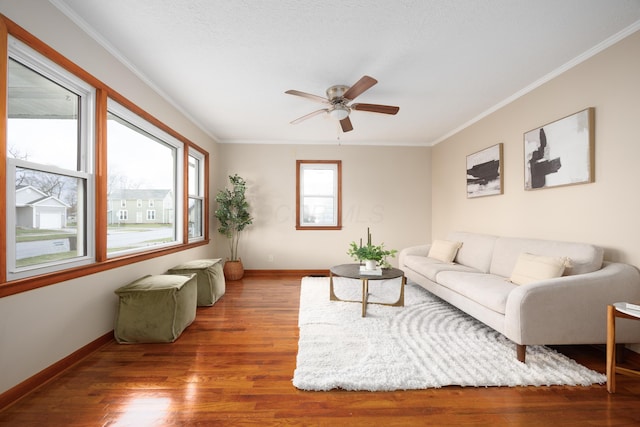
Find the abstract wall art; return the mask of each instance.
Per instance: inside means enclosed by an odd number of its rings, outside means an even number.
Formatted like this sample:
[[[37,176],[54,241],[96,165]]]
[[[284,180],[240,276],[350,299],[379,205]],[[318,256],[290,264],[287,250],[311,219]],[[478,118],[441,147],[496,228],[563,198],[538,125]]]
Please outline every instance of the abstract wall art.
[[[468,155],[466,159],[467,183],[467,198],[473,198],[486,196],[503,194],[503,144],[499,143],[475,153]]]
[[[524,134],[524,182],[525,190],[531,190],[594,182],[594,108],[588,108],[581,111],[538,128],[529,131]]]

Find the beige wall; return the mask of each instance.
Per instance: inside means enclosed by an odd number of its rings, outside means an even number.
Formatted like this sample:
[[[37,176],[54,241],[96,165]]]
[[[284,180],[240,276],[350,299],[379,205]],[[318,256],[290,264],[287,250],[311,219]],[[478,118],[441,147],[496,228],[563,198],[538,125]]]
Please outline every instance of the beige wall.
[[[433,238],[442,238],[453,229],[503,235],[590,242],[604,247],[606,259],[627,262],[640,267],[640,197],[638,191],[640,154],[640,31],[630,36],[434,147],[432,155],[433,177]],[[595,183],[524,192],[523,133],[588,107],[595,107]],[[472,199],[466,199],[465,164],[467,155],[500,142],[504,144],[504,195]]]
[[[0,299],[0,393],[4,392],[89,343],[112,330],[118,299],[112,291],[144,274],[161,274],[171,267],[190,259],[213,257],[213,244],[205,246],[107,271]],[[39,38],[147,111],[211,153],[213,170],[219,160],[215,142],[79,29],[47,1],[38,0],[0,1],[0,12]],[[216,185],[211,181],[212,188]]]
[[[248,181],[247,194],[255,220],[241,238],[239,253],[246,269],[325,269],[334,264],[351,262],[346,253],[349,242],[365,238],[367,227],[371,229],[374,243],[384,242],[388,249],[400,249],[406,246],[430,240],[431,183],[430,178],[430,147],[404,147],[313,145],[266,145],[220,144],[220,155],[224,162],[216,172],[216,182],[225,183],[230,175],[237,173]],[[295,210],[296,160],[342,160],[343,226],[342,231],[296,231],[295,226]],[[227,241],[218,234],[216,240],[217,254],[228,256]],[[391,259],[393,265],[397,265],[397,259]],[[269,255],[273,255],[273,262],[269,262]]]
[[[432,148],[298,145],[218,145],[47,2],[39,0],[0,1],[0,11],[186,137],[208,150],[211,155],[211,196],[227,182],[227,175],[238,173],[249,181],[248,195],[256,221],[242,237],[240,252],[247,269],[324,269],[330,265],[349,261],[345,251],[349,242],[363,237],[370,226],[375,242],[384,241],[388,248],[400,248],[445,236],[448,231],[457,230],[591,242],[606,247],[606,258],[640,265],[640,227],[636,220],[640,199],[635,191],[640,150],[640,84],[640,34],[635,34],[465,130]],[[113,290],[143,273],[158,274],[183,260],[228,255],[226,241],[216,231],[212,220],[213,244],[0,299],[0,394],[112,329],[116,304]],[[522,133],[590,106],[596,109],[596,183],[530,192],[523,191]],[[295,231],[295,159],[326,159],[343,161],[343,231]],[[465,157],[469,154],[499,142],[504,142],[505,195],[468,200],[465,191]]]

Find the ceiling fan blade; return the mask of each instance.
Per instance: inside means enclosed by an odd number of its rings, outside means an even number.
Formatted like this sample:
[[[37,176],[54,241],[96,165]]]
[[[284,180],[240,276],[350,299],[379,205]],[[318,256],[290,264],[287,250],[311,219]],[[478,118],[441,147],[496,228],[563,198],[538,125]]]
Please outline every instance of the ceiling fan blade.
[[[317,102],[325,104],[329,104],[329,101],[324,97],[303,92],[295,90],[288,90],[284,93],[288,94],[303,97],[311,100]]]
[[[305,120],[320,114],[328,112],[328,109],[320,109],[308,114],[301,117],[290,122],[290,124],[296,124],[301,122]]]
[[[346,91],[343,95],[343,97],[350,100],[354,100],[358,96],[376,84],[377,80],[369,76],[365,75]]]
[[[353,127],[349,117],[348,116],[344,119],[340,120],[340,124],[343,132],[348,132],[353,130]]]
[[[370,112],[394,115],[398,113],[400,107],[376,104],[357,103],[351,105],[350,108],[354,110]]]

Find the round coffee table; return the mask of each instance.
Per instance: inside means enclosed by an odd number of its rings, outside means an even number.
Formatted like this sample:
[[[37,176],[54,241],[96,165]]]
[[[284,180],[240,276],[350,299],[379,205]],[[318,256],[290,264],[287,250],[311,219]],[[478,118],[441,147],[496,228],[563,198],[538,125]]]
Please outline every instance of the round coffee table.
[[[366,308],[368,303],[390,306],[404,306],[404,289],[406,282],[406,278],[402,270],[395,268],[382,269],[381,274],[375,274],[361,271],[360,264],[343,264],[330,267],[330,301],[357,302],[362,302],[362,317],[366,317]],[[380,302],[368,302],[368,286],[369,280],[385,280],[401,278],[400,285],[401,286],[399,299],[395,302],[390,303]],[[347,300],[341,299],[336,296],[334,291],[333,276],[343,277],[362,280],[362,301],[352,300]]]

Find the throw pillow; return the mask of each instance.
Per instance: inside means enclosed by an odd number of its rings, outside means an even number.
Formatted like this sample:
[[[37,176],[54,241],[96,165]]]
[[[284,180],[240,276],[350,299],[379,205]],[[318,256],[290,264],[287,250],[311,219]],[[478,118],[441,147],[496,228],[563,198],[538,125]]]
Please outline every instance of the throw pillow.
[[[445,262],[450,263],[454,260],[457,253],[459,249],[462,245],[462,242],[455,242],[443,240],[434,240],[429,250],[428,257],[433,258]]]
[[[569,260],[565,257],[553,257],[529,254],[530,253],[521,253],[517,261],[511,276],[510,281],[515,284],[519,285],[523,285],[534,282],[552,278],[561,277],[564,272],[565,267],[569,266]]]

